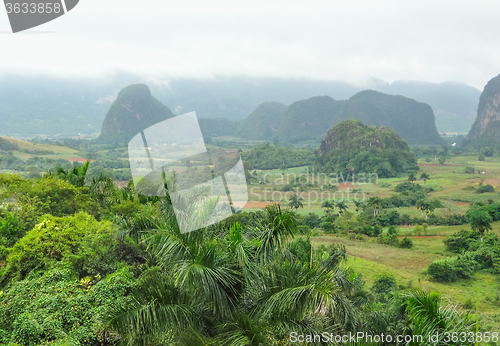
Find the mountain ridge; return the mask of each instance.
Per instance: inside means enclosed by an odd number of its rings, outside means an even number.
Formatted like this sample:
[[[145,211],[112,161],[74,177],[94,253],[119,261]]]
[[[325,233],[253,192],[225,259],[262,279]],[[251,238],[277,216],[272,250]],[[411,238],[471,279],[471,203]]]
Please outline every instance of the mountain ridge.
[[[500,121],[500,74],[490,80],[486,85],[480,97],[476,120],[466,138],[469,141],[473,141],[480,138],[486,131],[489,124],[496,121]]]

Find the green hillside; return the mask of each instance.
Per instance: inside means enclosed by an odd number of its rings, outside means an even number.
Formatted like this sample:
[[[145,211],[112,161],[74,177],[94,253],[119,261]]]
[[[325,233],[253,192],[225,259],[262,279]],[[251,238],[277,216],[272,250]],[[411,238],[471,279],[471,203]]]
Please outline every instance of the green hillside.
[[[341,117],[343,119],[357,119],[368,125],[382,126],[386,126],[397,132],[404,140],[410,144],[444,144],[436,129],[435,122],[435,118],[432,109],[429,105],[401,96],[389,95],[370,90],[366,90],[358,93],[348,100],[347,105],[343,110]]]
[[[326,173],[346,174],[377,173],[379,177],[392,177],[411,169],[417,171],[418,167],[416,159],[403,139],[391,129],[384,127],[367,126],[358,120],[345,120],[329,130],[319,149],[319,156],[316,162],[316,166],[319,171]]]
[[[237,130],[239,123],[225,118],[198,118],[199,123],[201,131],[204,137],[216,137],[233,136]]]
[[[329,128],[346,119],[357,119],[368,125],[386,126],[395,131],[410,144],[433,144],[438,145],[443,143],[436,129],[434,115],[430,106],[402,96],[393,96],[370,90],[366,90],[358,93],[346,101],[336,101],[328,96],[317,97],[297,102],[289,106],[275,137],[277,141],[285,143],[296,143],[307,140],[318,140],[324,137]]]
[[[282,121],[287,108],[287,106],[277,102],[267,102],[260,105],[246,118],[241,121],[238,126],[237,135],[242,138],[261,140],[269,140],[275,135]]]
[[[477,148],[486,145],[491,146],[500,147],[500,142],[498,139],[500,136],[500,127],[498,123],[500,120],[500,75],[488,81],[481,95],[477,114],[477,118],[467,136],[468,145]]]
[[[116,100],[112,105],[104,120],[98,142],[105,143],[112,143],[117,142],[122,143],[126,143],[142,130],[146,129],[150,126],[174,116],[170,109],[164,105],[151,95],[149,87],[143,84],[135,84],[127,87],[120,91]]]
[[[320,96],[296,102],[289,106],[280,125],[276,134],[276,140],[280,142],[293,143],[310,140],[320,140],[323,136],[327,129],[339,121],[338,114],[342,108],[344,102],[335,100],[328,96]]]
[[[0,137],[0,150],[5,150],[1,148],[4,144],[7,149],[7,147],[12,148],[6,150],[20,151],[49,151],[55,154],[74,155],[78,153],[78,150],[77,150],[63,146],[44,144],[35,143],[17,139],[4,137]]]

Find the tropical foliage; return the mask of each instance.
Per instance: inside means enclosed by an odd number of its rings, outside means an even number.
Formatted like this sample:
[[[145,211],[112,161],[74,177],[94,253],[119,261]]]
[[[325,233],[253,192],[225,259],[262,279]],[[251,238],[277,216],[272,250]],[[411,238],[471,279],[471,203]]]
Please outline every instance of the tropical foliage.
[[[388,128],[379,128],[372,126],[367,126],[356,120],[345,120],[329,130],[327,135],[321,144],[315,165],[320,172],[331,173],[354,176],[359,173],[368,174],[374,173],[381,177],[393,177],[409,170],[418,170],[416,159],[405,142],[394,132]]]

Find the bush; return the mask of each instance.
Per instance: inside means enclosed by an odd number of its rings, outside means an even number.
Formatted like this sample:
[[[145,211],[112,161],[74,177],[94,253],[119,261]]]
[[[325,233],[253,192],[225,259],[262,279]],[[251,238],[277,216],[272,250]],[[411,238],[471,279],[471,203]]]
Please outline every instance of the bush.
[[[320,222],[321,222],[320,218],[317,214],[313,213],[309,213],[309,214],[302,217],[304,222],[308,227],[312,229],[320,226]]]
[[[444,260],[435,261],[428,267],[427,271],[433,280],[443,282],[452,282],[458,279],[467,279],[472,277],[473,273],[480,268],[479,263],[474,259],[474,255],[471,253],[466,253],[465,255],[457,257],[448,258]]]
[[[98,222],[91,216],[82,212],[71,216],[58,218],[48,215],[44,216],[38,225],[15,244],[7,257],[0,276],[4,280],[10,276],[21,280],[30,272],[35,269],[46,269],[61,262],[71,265],[83,276],[100,274],[105,275],[115,270],[117,266],[115,250],[117,242],[114,229],[109,221]]]
[[[402,248],[412,248],[413,245],[412,240],[406,237],[404,237],[400,242],[399,247]]]
[[[494,149],[490,147],[486,147],[482,148],[480,152],[481,152],[482,155],[488,157],[492,157],[494,152]]]
[[[477,193],[481,194],[482,193],[494,192],[495,191],[493,186],[491,184],[483,185],[481,184],[478,186]]]
[[[430,275],[433,280],[441,282],[451,282],[456,280],[456,275],[454,269],[453,262],[448,259],[443,260],[439,260],[434,262],[430,264],[427,270],[428,274]]]
[[[335,231],[335,227],[333,223],[326,221],[328,222],[323,222],[321,225],[321,227],[325,233],[330,234],[334,233]]]
[[[485,161],[485,156],[483,155],[479,155],[478,157],[478,161]]]
[[[391,274],[387,273],[383,273],[379,275],[378,275],[371,289],[372,292],[378,294],[384,294],[394,292],[397,288],[397,283],[395,277]]]
[[[468,251],[470,247],[471,243],[477,242],[480,237],[479,233],[474,231],[462,230],[456,233],[446,236],[444,243],[449,251],[456,253],[462,253]]]
[[[454,263],[454,267],[455,275],[459,278],[463,279],[467,279],[471,277],[476,270],[480,269],[480,264],[474,259],[475,255],[469,252],[464,255],[458,257]]]
[[[122,270],[103,279],[99,277],[92,277],[87,283],[87,287],[80,285],[75,274],[67,269],[53,269],[46,272],[42,275],[30,275],[27,280],[14,282],[4,291],[0,295],[0,344],[5,345],[91,345],[114,344],[116,340],[112,337],[106,341],[107,337],[103,332],[102,323],[103,312],[109,308],[118,304],[124,304],[126,294],[132,289],[132,276],[126,266]]]

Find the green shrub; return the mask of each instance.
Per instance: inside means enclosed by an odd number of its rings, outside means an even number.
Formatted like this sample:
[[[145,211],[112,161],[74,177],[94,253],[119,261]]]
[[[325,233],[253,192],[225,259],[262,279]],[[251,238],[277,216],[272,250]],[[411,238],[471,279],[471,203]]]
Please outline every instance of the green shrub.
[[[488,157],[492,157],[494,152],[494,149],[490,147],[483,147],[480,151],[482,155]]]
[[[462,230],[456,233],[446,236],[444,243],[449,251],[456,253],[462,253],[469,250],[471,243],[477,242],[480,238],[479,233],[469,230]]]
[[[379,275],[378,275],[371,289],[372,292],[378,294],[384,294],[392,292],[396,290],[397,290],[397,283],[395,277],[391,274],[387,273],[383,273]]]
[[[335,231],[335,225],[331,222],[326,221],[321,224],[321,228],[323,229],[325,233],[330,234],[334,233]]]
[[[451,282],[456,280],[456,275],[453,264],[448,258],[444,260],[439,260],[432,263],[428,266],[427,272],[433,280],[441,282]]]
[[[480,184],[477,189],[477,193],[481,194],[482,193],[495,192],[494,187],[490,184],[484,185]]]
[[[427,271],[433,280],[443,282],[452,282],[458,279],[467,279],[472,277],[473,273],[480,268],[479,263],[474,259],[474,255],[472,253],[468,253],[462,256],[449,258],[443,260],[439,260],[434,262],[428,267]]]
[[[0,245],[7,247],[11,247],[15,244],[17,240],[23,236],[23,230],[20,223],[16,217],[12,214],[8,213],[4,219],[0,218]]]
[[[114,249],[117,243],[111,222],[107,221],[98,222],[91,215],[81,212],[73,216],[59,217],[45,215],[37,225],[15,244],[7,257],[1,273],[3,277],[11,277],[22,279],[32,270],[42,268],[46,269],[57,262],[63,262],[77,267],[84,276],[91,274],[106,274],[115,270],[117,265]]]
[[[67,345],[100,345],[105,341],[104,328],[101,322],[103,314],[109,307],[126,302],[125,297],[132,287],[132,281],[133,277],[126,266],[122,270],[109,276],[102,280],[98,277],[92,277],[91,283],[86,289],[80,285],[76,274],[68,269],[53,269],[46,272],[41,275],[34,273],[28,276],[26,280],[14,282],[0,294],[0,345],[11,345],[15,342],[21,345],[45,345],[55,341],[60,346],[63,341]],[[114,344],[112,337],[108,342]]]
[[[412,240],[406,237],[404,237],[400,242],[399,247],[402,248],[412,248],[413,244]]]
[[[480,264],[473,258],[475,258],[474,254],[468,252],[464,255],[459,257],[453,262],[455,274],[457,278],[466,279],[473,277],[474,272],[480,269]]]

